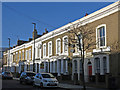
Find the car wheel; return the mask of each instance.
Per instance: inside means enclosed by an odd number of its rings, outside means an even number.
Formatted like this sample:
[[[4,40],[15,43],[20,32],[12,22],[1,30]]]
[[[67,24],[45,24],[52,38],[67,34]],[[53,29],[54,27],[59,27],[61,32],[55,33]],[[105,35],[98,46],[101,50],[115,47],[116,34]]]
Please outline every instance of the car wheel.
[[[33,83],[33,87],[35,87],[36,86],[34,81]]]
[[[22,81],[20,79],[20,84],[22,84]]]
[[[13,80],[13,77],[10,79]]]
[[[40,86],[40,88],[43,88],[43,83],[41,81]]]
[[[26,82],[25,80],[25,84],[28,84],[27,80]]]
[[[6,78],[2,77],[2,81],[3,80]]]

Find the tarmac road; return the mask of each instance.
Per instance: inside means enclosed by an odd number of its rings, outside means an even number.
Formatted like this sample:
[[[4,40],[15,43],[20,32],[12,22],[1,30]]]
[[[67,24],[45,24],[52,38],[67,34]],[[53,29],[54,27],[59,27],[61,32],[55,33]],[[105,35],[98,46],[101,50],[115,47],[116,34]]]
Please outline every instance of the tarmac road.
[[[44,88],[42,89],[38,87],[33,87],[32,85],[20,84],[19,81],[15,80],[2,80],[2,90],[64,90],[66,89],[58,88]]]

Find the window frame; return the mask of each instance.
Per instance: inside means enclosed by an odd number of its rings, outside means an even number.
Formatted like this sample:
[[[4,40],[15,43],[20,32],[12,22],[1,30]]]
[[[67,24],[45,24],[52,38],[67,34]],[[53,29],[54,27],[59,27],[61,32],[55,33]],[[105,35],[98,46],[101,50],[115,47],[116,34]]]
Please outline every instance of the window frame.
[[[52,54],[52,41],[49,41],[48,44],[48,56],[51,56]],[[50,43],[51,45],[51,54],[50,51]]]
[[[56,38],[56,54],[60,54],[61,52],[61,39],[59,37],[57,40]],[[57,42],[60,41],[59,53],[58,50],[58,43]]]
[[[107,73],[107,57],[105,55],[103,58],[103,72],[104,74]]]
[[[101,58],[97,57],[95,59],[95,73],[100,73],[100,59]]]
[[[46,43],[43,44],[43,57],[46,57]],[[45,47],[44,46],[45,46]],[[44,50],[45,49],[45,50]],[[45,52],[44,51],[45,51]]]
[[[28,50],[26,50],[25,55],[25,59],[28,60],[27,55],[28,57]]]
[[[19,51],[19,60],[21,60],[21,51]]]
[[[67,43],[68,41],[68,36],[64,36],[63,39],[63,53],[68,53],[68,43],[67,46],[67,51],[65,51],[65,44],[64,39],[67,38]]]
[[[24,50],[22,50],[22,60],[24,60]]]
[[[31,49],[29,49],[29,59],[31,59]]]
[[[106,42],[107,42],[106,39],[106,24],[102,24],[96,27],[96,47],[99,48],[105,48],[107,43]],[[98,38],[99,28],[102,28],[100,27],[104,27],[104,29],[105,33],[104,31],[105,36],[105,45],[104,46],[100,46],[100,42],[98,42]]]

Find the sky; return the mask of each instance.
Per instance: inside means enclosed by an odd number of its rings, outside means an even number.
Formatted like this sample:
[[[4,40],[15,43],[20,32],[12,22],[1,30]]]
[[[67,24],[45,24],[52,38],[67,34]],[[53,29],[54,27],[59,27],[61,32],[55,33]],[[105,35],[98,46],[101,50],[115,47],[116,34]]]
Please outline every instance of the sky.
[[[17,44],[17,41],[18,39],[23,40],[27,40],[30,38],[32,38],[33,26],[33,22],[37,24],[37,26],[36,28],[38,32],[38,34],[42,34],[45,30],[46,27],[49,32],[54,30],[69,23],[70,22],[72,22],[85,16],[86,13],[90,14],[104,7],[109,5],[114,2],[3,2],[2,5],[2,47],[9,47],[8,37],[9,39],[10,37],[10,45],[11,47]]]

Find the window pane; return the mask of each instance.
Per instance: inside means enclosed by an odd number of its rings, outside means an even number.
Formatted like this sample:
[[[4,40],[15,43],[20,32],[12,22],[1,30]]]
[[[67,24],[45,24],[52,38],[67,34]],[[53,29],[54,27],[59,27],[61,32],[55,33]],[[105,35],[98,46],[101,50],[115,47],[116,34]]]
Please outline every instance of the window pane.
[[[100,73],[100,59],[99,58],[95,58],[95,63],[96,61],[95,65],[96,63],[95,67],[96,65],[96,73]]]
[[[107,64],[106,57],[104,57],[103,60],[103,65],[104,73],[108,72],[107,71]]]
[[[45,44],[43,48],[44,52],[43,55],[46,56],[46,46]]]
[[[105,36],[105,28],[103,26],[102,30],[103,28],[103,36]]]
[[[57,53],[60,53],[60,40],[57,40]]]
[[[66,52],[68,50],[67,45],[67,38],[64,38],[64,52]]]
[[[105,27],[102,27],[98,29],[98,42],[99,44],[97,45],[101,46],[105,46]]]
[[[49,43],[49,55],[51,55],[51,50],[52,52],[51,48],[52,49],[51,47],[51,43]]]

